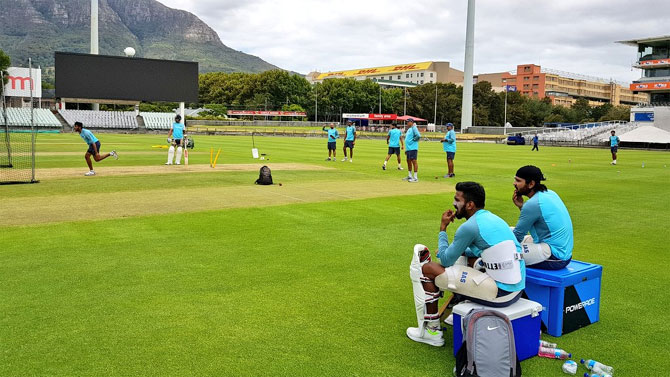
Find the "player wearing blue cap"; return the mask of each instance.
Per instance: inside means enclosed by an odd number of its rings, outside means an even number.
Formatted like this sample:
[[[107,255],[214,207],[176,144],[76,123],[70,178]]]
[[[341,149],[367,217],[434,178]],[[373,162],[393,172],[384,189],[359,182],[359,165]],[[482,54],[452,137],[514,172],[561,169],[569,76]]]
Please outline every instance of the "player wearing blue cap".
[[[395,121],[392,125],[392,129],[388,132],[386,140],[388,147],[388,153],[382,167],[383,170],[386,170],[386,165],[392,154],[395,154],[397,157],[398,166],[397,170],[403,170],[401,163],[400,150],[403,149],[404,151],[404,143],[401,137],[402,133],[397,127]]]
[[[78,121],[74,123],[74,131],[80,134],[80,136],[88,145],[88,149],[85,155],[86,162],[89,168],[89,172],[85,173],[85,176],[93,176],[96,174],[94,170],[92,165],[91,156],[93,156],[95,161],[98,162],[103,160],[110,156],[111,156],[118,160],[118,154],[113,150],[109,153],[102,155],[100,153],[101,142],[94,136],[92,132],[87,129],[83,128],[83,124]]]
[[[454,170],[454,161],[456,150],[456,137],[455,133],[453,129],[454,127],[452,123],[447,123],[447,132],[444,138],[439,141],[442,143],[443,149],[446,153],[447,162],[448,168],[448,174],[443,177],[445,178],[455,177]]]
[[[569,264],[572,256],[573,242],[573,228],[570,216],[565,205],[559,196],[540,182],[545,179],[540,169],[534,166],[529,165],[518,169],[514,181],[515,190],[512,198],[513,202],[521,211],[518,221],[513,231],[517,239],[522,245],[526,265],[531,268],[551,270],[561,269]],[[523,196],[530,198],[524,203]]]
[[[339,131],[335,128],[334,123],[330,123],[330,128],[328,129],[324,126],[321,130],[328,132],[328,157],[325,161],[331,161],[331,153],[332,155],[332,161],[336,161],[336,142],[339,137]]]
[[[346,135],[343,149],[344,157],[341,161],[347,161],[347,147],[350,151],[349,156],[349,161],[353,163],[353,149],[355,145],[356,135],[356,130],[354,125],[353,125],[351,120],[347,120]]]
[[[418,145],[421,135],[412,118],[408,118],[407,123],[408,129],[405,135],[405,145],[408,170],[408,177],[402,179],[411,182],[418,182],[418,165],[417,161],[418,155]]]

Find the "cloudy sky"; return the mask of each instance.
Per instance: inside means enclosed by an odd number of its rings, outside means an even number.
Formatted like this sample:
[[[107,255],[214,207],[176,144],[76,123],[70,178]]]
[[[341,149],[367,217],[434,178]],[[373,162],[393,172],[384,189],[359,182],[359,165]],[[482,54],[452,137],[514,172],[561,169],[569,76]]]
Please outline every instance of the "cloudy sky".
[[[227,46],[259,57],[282,68],[305,74],[316,69],[321,72],[433,60],[451,62],[453,67],[463,70],[467,0],[424,0],[417,3],[395,0],[284,0],[158,0],[167,6],[192,12],[213,28]],[[636,57],[635,48],[613,42],[621,40],[669,35],[670,0],[643,0],[634,3],[628,0],[476,0],[474,73],[483,73],[515,70],[517,64],[533,63],[552,69],[629,82],[640,77],[640,70],[630,68]]]

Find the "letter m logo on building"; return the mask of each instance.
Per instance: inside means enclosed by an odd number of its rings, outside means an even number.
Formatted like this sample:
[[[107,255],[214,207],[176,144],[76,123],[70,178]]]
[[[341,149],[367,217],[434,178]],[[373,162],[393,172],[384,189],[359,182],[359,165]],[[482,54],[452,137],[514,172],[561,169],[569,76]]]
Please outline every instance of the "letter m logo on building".
[[[8,76],[8,79],[10,83],[11,87],[11,89],[18,89],[22,90],[29,89],[32,87],[32,80],[28,77],[24,77]],[[17,82],[20,83],[20,88],[17,88]],[[31,85],[26,88],[26,87],[26,82],[27,82]]]

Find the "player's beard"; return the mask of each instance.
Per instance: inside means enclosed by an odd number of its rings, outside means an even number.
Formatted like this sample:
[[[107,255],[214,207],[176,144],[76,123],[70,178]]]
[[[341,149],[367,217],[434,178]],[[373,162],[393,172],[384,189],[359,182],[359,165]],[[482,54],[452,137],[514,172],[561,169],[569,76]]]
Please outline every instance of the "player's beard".
[[[516,188],[518,196],[524,195],[527,197],[531,190],[529,189],[527,184],[519,188]]]
[[[465,209],[465,205],[464,205],[459,202],[454,202],[453,204],[456,210],[455,216],[457,219],[461,219],[465,217],[466,216]]]

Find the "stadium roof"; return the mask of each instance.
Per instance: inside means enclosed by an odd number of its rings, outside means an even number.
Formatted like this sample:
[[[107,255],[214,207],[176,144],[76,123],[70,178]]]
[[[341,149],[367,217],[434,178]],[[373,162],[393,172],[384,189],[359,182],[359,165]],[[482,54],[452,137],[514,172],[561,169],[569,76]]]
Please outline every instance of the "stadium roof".
[[[618,41],[615,43],[628,44],[626,45],[636,46],[641,43],[646,44],[651,44],[659,42],[670,42],[670,35],[666,35],[664,36],[652,37],[637,39]]]
[[[316,79],[321,80],[328,78],[342,78],[373,75],[380,74],[390,74],[420,70],[427,70],[434,62],[426,62],[403,64],[388,66],[367,68],[332,72],[321,73]]]
[[[624,134],[619,137],[622,142],[638,142],[649,143],[670,144],[670,132],[651,126],[642,126]]]

